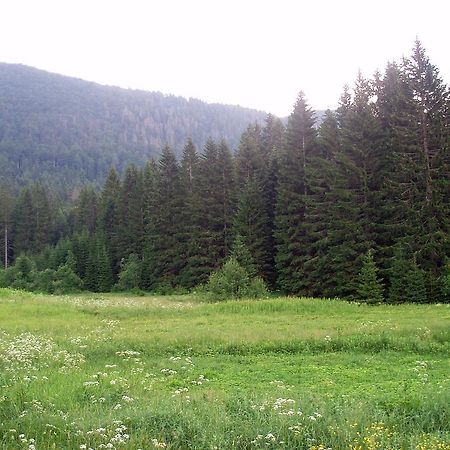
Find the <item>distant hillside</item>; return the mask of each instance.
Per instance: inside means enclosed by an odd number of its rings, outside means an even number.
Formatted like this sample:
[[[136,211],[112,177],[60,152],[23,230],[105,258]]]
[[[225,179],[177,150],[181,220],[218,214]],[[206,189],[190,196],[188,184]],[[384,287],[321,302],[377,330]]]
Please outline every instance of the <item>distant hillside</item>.
[[[6,181],[18,187],[39,178],[63,191],[69,192],[75,187],[88,182],[100,183],[112,164],[121,170],[130,162],[141,164],[150,157],[158,155],[165,144],[171,145],[179,154],[188,136],[192,137],[196,145],[201,148],[209,136],[218,139],[223,137],[232,148],[237,146],[242,132],[251,122],[264,120],[266,113],[237,106],[210,104],[201,101],[157,93],[116,88],[50,73],[25,66],[0,63],[0,181]]]

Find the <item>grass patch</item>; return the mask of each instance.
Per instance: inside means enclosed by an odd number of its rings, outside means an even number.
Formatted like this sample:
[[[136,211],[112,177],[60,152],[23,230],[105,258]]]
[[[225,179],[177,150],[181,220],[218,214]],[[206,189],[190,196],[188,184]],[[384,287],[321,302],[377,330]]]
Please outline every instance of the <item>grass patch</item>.
[[[408,305],[372,307],[325,299],[274,298],[255,301],[231,301],[214,304],[204,303],[194,296],[136,296],[125,294],[47,296],[0,289],[0,449],[100,449],[104,448],[125,449],[213,449],[296,448],[316,450],[333,449],[450,449],[450,362],[450,307],[446,305]]]

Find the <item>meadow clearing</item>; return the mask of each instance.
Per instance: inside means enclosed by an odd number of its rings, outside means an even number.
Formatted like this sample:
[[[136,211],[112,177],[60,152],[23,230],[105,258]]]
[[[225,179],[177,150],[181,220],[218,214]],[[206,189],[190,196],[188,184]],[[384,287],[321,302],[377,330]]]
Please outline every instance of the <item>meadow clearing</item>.
[[[47,296],[0,289],[0,447],[4,449],[223,449],[347,449],[352,450],[395,449],[450,450],[450,305],[429,305],[367,306],[332,300],[290,298],[204,303],[192,295],[159,297],[118,294],[87,294],[67,296]]]

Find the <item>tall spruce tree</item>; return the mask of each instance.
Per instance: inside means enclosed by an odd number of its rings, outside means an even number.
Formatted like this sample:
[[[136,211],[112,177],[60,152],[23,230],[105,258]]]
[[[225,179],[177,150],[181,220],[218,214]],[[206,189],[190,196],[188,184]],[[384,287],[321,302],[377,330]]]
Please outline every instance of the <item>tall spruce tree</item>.
[[[435,277],[439,276],[445,261],[445,250],[449,248],[448,238],[450,209],[449,204],[450,178],[449,173],[450,161],[449,144],[449,132],[450,126],[448,114],[449,92],[439,75],[438,69],[431,64],[420,41],[416,41],[412,56],[404,61],[404,69],[414,102],[413,121],[416,125],[414,151],[407,162],[413,178],[409,180],[409,185],[413,187],[414,197],[414,215],[416,222],[417,235],[414,243],[418,249],[418,257],[417,262],[419,266],[431,272]]]
[[[275,223],[276,227],[275,233],[277,245],[276,264],[278,272],[278,284],[285,292],[300,294],[305,292],[304,279],[304,266],[308,249],[304,246],[307,238],[303,224],[306,206],[305,198],[308,193],[308,181],[306,177],[306,168],[308,157],[315,147],[316,132],[314,125],[314,114],[307,104],[303,93],[301,91],[288,122],[285,147],[280,154]]]
[[[185,269],[187,277],[199,283],[204,283],[212,271],[218,268],[231,249],[232,237],[232,228],[235,205],[235,180],[232,156],[227,145],[223,142],[217,144],[210,138],[206,143],[198,165],[197,179],[194,181],[192,202],[192,217],[193,221],[191,247],[187,265]]]
[[[120,179],[115,168],[111,168],[100,194],[98,220],[98,228],[104,240],[105,249],[109,256],[114,281],[119,273],[118,241],[118,222],[119,224],[118,209],[119,197],[121,190],[121,186]]]
[[[362,266],[356,280],[356,294],[355,298],[361,302],[372,304],[375,303],[379,303],[383,301],[383,287],[378,276],[378,269],[375,262],[372,249],[369,249],[365,256],[362,259]]]
[[[117,227],[117,250],[119,260],[126,258],[132,253],[138,255],[142,255],[143,234],[143,199],[142,174],[135,165],[129,165],[126,170],[119,195],[119,199],[117,207],[118,222]]]
[[[182,226],[181,219],[181,213],[183,202],[183,197],[181,187],[180,170],[174,152],[166,145],[158,162],[158,176],[156,180],[155,205],[158,209],[148,211],[150,215],[148,217],[150,229],[146,244],[146,250],[144,256],[144,270],[142,276],[145,281],[145,288],[155,289],[163,285],[178,285],[179,275],[184,263],[183,259],[181,235]],[[150,168],[147,177],[149,187],[154,174]],[[151,208],[151,203],[146,206]]]

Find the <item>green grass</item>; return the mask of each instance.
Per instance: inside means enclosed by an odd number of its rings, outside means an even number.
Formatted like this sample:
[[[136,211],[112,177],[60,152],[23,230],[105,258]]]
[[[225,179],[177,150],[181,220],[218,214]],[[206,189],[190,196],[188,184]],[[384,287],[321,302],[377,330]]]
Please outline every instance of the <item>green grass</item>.
[[[450,449],[450,305],[364,306],[334,300],[283,298],[254,301],[233,301],[215,304],[201,302],[193,296],[136,296],[120,294],[85,294],[73,296],[45,296],[0,289],[0,448],[9,449],[154,449],[251,449],[256,448],[315,449]]]

